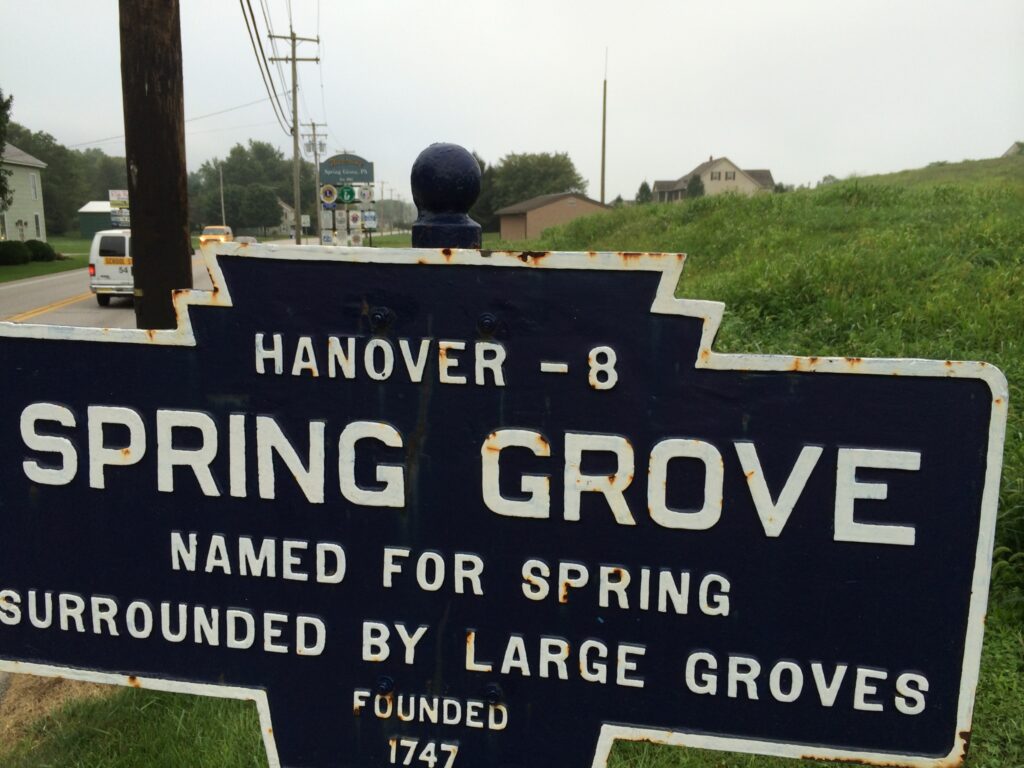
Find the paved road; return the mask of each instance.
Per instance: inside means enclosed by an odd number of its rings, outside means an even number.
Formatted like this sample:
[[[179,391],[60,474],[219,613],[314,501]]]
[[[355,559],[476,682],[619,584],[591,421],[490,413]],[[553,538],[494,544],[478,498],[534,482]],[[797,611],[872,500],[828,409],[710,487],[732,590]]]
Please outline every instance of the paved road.
[[[132,301],[126,298],[113,298],[109,307],[99,307],[88,286],[88,274],[84,268],[41,277],[4,283],[0,283],[0,319],[9,321],[74,326],[128,328],[136,327]],[[193,256],[193,275],[195,288],[210,289],[212,285],[201,258]]]

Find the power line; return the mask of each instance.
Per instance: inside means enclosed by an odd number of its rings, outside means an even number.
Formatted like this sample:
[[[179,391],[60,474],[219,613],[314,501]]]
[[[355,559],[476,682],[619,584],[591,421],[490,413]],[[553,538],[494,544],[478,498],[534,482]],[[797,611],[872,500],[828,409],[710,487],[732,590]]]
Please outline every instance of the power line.
[[[260,0],[261,11],[267,28],[267,33],[270,40],[272,51],[279,77],[279,83],[283,86],[286,82],[286,78],[278,49],[276,39],[274,36],[273,26],[270,20],[270,14],[267,0]]]
[[[323,61],[318,62],[318,71],[323,118],[328,125],[330,122],[326,105],[323,75]],[[320,31],[321,5],[320,0],[317,0],[317,37],[320,38]],[[320,47],[321,61],[324,57],[324,46],[322,41]],[[326,136],[330,138],[330,133],[328,129]]]
[[[269,97],[256,100],[213,112],[185,119],[184,123],[188,123],[227,113],[269,101]],[[124,134],[120,134],[112,136],[94,140],[68,145],[69,149],[117,140],[125,138]],[[285,91],[286,94],[291,91]]]
[[[278,100],[276,91],[268,80],[270,72],[259,36],[255,18],[249,0],[239,0],[247,30],[260,73],[274,110],[275,117],[283,131],[287,134],[292,133],[287,126],[287,120],[284,116],[284,111]],[[257,31],[254,37],[254,27]],[[246,10],[248,5],[248,15]]]
[[[287,124],[286,111],[277,93],[277,89],[273,84],[273,79],[271,73],[270,68],[259,32],[259,27],[250,0],[245,0],[246,5],[252,24],[252,34],[259,48],[259,52],[262,62],[262,68],[266,73],[267,81],[271,84],[270,88],[273,93],[277,109],[283,122]],[[267,18],[268,30],[268,36],[271,32],[269,25],[269,21]],[[281,85],[283,89],[284,81],[282,75]]]

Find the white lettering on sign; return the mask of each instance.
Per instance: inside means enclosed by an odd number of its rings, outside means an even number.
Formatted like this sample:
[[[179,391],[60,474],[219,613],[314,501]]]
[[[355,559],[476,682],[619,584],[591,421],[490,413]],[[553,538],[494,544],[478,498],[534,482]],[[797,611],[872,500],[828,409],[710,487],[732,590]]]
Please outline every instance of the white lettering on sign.
[[[484,563],[481,557],[477,554],[456,552],[452,557],[451,580],[453,590],[457,594],[471,593],[480,596],[484,594],[482,579]],[[441,553],[433,551],[425,551],[418,555],[415,562],[415,583],[419,589],[429,592],[438,592],[448,580],[447,576],[449,569],[445,556]],[[402,561],[411,556],[411,550],[403,547],[385,547],[383,551],[382,582],[383,587],[389,589],[395,587],[395,577],[404,571]]]
[[[261,614],[241,608],[161,602],[158,609],[145,600],[132,600],[122,610],[122,602],[113,596],[31,589],[25,594],[15,589],[0,589],[0,623],[9,626],[20,626],[27,619],[33,629],[117,637],[125,636],[138,640],[157,639],[176,644],[180,643],[243,650],[249,649],[311,657],[322,655],[326,649],[327,627],[321,618],[310,615],[268,611]]]
[[[609,679],[609,669],[614,669],[614,684],[623,687],[644,688],[644,679],[637,673],[640,662],[646,652],[646,646],[626,642],[618,643],[613,646],[602,640],[590,638],[577,646],[563,637],[541,636],[529,645],[525,636],[517,633],[508,634],[502,651],[500,643],[490,645],[492,653],[482,650],[480,631],[467,629],[465,667],[466,671],[491,672],[497,668],[501,675],[535,676],[546,679],[565,680],[577,676],[588,682],[605,685]],[[500,665],[484,657],[489,656],[493,659],[501,658]]]
[[[715,696],[722,695],[754,701],[759,700],[762,691],[779,703],[791,703],[803,698],[813,699],[823,708],[833,708],[839,703],[857,711],[880,712],[891,706],[904,715],[919,715],[925,710],[929,681],[924,675],[914,672],[904,672],[894,676],[889,670],[854,665],[850,676],[851,665],[842,662],[829,665],[819,661],[804,663],[786,659],[778,661],[767,668],[754,658],[738,654],[729,654],[724,661],[709,651],[695,651],[688,654],[684,667],[684,683],[687,690],[696,695]]]
[[[429,359],[436,360],[437,381],[443,384],[469,384],[502,387],[506,385],[504,366],[507,356],[507,349],[499,342],[425,338],[417,339],[400,338],[395,341],[382,337],[329,336],[324,342],[307,335],[297,336],[289,351],[282,333],[254,333],[254,370],[259,375],[285,375],[286,359],[292,362],[287,369],[291,376],[317,378],[325,369],[327,378],[356,379],[360,371],[373,381],[387,381],[393,378],[402,378],[413,383],[422,383]]]
[[[504,704],[488,704],[483,701],[471,699],[461,700],[453,697],[417,694],[376,694],[367,689],[356,688],[353,692],[352,708],[354,716],[360,716],[364,710],[369,710],[380,719],[389,719],[396,717],[405,722],[415,722],[450,725],[464,724],[471,727],[500,731],[507,727],[510,713]],[[487,711],[486,722],[483,718],[483,711]]]
[[[228,440],[220,441],[218,419],[203,411],[160,409],[155,412],[156,488],[172,493],[180,482],[195,482],[205,496],[220,496],[222,488],[214,469],[224,441],[227,445],[228,485],[231,497],[244,498],[248,494],[247,433],[255,422],[255,466],[259,498],[276,500],[278,464],[282,464],[309,504],[325,504],[328,441],[326,420],[306,421],[304,435],[290,436],[274,416],[228,414]],[[666,529],[700,531],[716,527],[723,513],[726,464],[717,445],[696,438],[667,438],[654,443],[647,458],[646,502],[649,520]],[[582,494],[598,497],[619,526],[639,525],[627,496],[636,476],[634,443],[622,435],[570,432],[562,435],[562,516],[567,522],[582,522]],[[872,517],[881,514],[877,503],[888,499],[888,483],[857,480],[858,470],[920,471],[921,452],[839,447],[836,451],[833,540],[843,542],[914,546],[916,527],[901,520],[883,523],[858,520],[856,503],[872,501]],[[538,430],[511,428],[492,431],[481,444],[481,494],[485,508],[502,517],[545,520],[551,517],[551,472],[519,474],[519,498],[501,494],[502,454],[525,449],[543,465],[552,459],[552,445]],[[353,421],[341,426],[337,441],[337,488],[344,500],[362,507],[405,508],[405,463],[379,463],[374,467],[376,487],[361,487],[355,480],[356,458],[369,440],[393,450],[406,448],[402,433],[395,426],[377,421]],[[766,478],[762,468],[763,448],[748,440],[733,444],[756,517],[766,537],[775,538],[783,533],[826,449],[821,446],[803,446],[786,478]],[[81,426],[75,411],[59,404],[40,402],[24,407],[19,425],[25,447],[50,459],[26,458],[21,465],[27,478],[43,485],[68,485],[79,470],[78,446],[71,436]],[[93,489],[105,490],[108,478],[128,471],[145,457],[149,440],[143,415],[128,406],[87,406],[86,438],[89,484]],[[697,462],[703,477],[699,505],[692,509],[674,509],[667,504],[671,488],[669,466],[675,461]],[[417,565],[420,587],[431,591],[444,580],[444,567],[429,559]],[[622,574],[604,573],[603,582],[609,604],[613,595],[621,606],[630,580]],[[462,558],[456,582],[468,582],[476,595],[481,587],[471,559]],[[480,367],[481,384],[489,372],[493,384],[504,385],[499,356],[487,358],[491,362]],[[586,472],[583,467],[590,455],[603,455],[614,463],[611,472]],[[416,358],[403,352],[412,377],[422,376],[423,343]],[[460,342],[441,347],[444,356],[467,349]],[[368,364],[372,374],[382,374],[388,366],[379,361]],[[443,377],[453,384],[457,366],[448,363]],[[175,440],[186,431],[194,436],[186,449]],[[354,359],[345,352],[338,364],[344,370]],[[265,353],[274,359],[280,346],[277,340]],[[367,344],[367,357],[384,346]],[[768,482],[780,489],[774,497]]]
[[[648,513],[653,522],[665,528],[687,530],[707,530],[719,523],[723,504],[724,464],[720,451],[710,443],[701,440],[672,438],[656,442],[649,455],[647,491]],[[634,479],[634,451],[629,439],[619,436],[565,432],[564,437],[564,520],[580,522],[580,495],[586,491],[601,494],[615,522],[629,526],[638,524],[624,493]],[[858,482],[855,477],[857,468],[920,470],[921,452],[838,448],[833,540],[913,546],[915,527],[904,525],[877,525],[854,520],[854,502],[858,499],[886,500],[887,484]],[[499,481],[502,451],[527,447],[536,457],[551,457],[550,443],[538,432],[519,429],[502,429],[490,433],[481,447],[483,503],[494,513],[505,516],[539,519],[550,518],[550,474],[522,475],[520,485],[527,499],[509,499],[501,495]],[[762,473],[756,445],[740,440],[734,444],[759,521],[768,537],[780,536],[824,450],[818,446],[804,446],[777,499],[773,501]],[[703,465],[704,482],[701,508],[693,510],[678,510],[667,507],[668,465],[672,459],[699,460]],[[615,470],[608,474],[585,474],[581,469],[585,453],[605,453],[615,457]]]
[[[646,567],[631,570],[625,566],[611,565],[590,566],[570,561],[558,561],[556,588],[553,592],[551,581],[553,570],[545,561],[533,557],[524,561],[521,570],[521,592],[528,600],[539,602],[553,595],[559,603],[564,604],[586,597],[602,608],[634,609],[686,615],[692,606],[706,616],[729,616],[731,582],[724,576],[713,572],[698,578],[698,589],[691,591],[691,575],[689,571],[656,570]],[[596,570],[599,576],[592,585],[591,570]],[[576,591],[582,592],[579,599],[571,594]]]
[[[190,532],[186,535],[179,531],[170,531],[170,564],[173,571],[215,573],[260,578],[279,578],[295,581],[313,581],[323,584],[337,584],[342,582],[346,574],[347,562],[344,547],[334,542],[312,542],[301,539],[279,539],[267,537],[260,540],[258,547],[250,536],[241,536],[229,547],[225,535],[211,534],[207,540],[201,543],[199,532]]]

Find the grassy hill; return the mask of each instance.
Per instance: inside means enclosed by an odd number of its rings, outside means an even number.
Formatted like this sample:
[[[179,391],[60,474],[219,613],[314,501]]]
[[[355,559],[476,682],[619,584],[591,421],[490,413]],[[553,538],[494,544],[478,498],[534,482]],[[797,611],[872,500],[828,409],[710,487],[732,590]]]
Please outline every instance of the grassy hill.
[[[926,168],[907,170],[895,173],[862,177],[860,181],[905,186],[915,186],[937,184],[949,184],[994,187],[1024,187],[1024,154],[1010,157],[978,160],[968,160],[954,163],[940,162],[931,163]]]

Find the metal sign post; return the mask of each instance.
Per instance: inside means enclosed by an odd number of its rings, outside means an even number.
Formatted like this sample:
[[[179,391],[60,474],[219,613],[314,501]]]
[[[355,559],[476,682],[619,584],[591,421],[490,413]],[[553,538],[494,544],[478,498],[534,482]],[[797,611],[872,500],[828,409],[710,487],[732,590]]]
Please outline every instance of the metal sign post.
[[[0,669],[255,700],[271,766],[604,766],[614,739],[935,768],[958,764],[966,748],[981,648],[1007,403],[1006,380],[986,363],[723,354],[712,347],[725,308],[718,302],[675,298],[683,254],[515,252],[436,249],[279,248],[228,243],[206,253],[216,290],[177,293],[178,328],[155,332],[0,324],[3,396],[0,403]],[[415,195],[456,213],[467,197],[424,194],[414,183]]]

